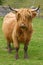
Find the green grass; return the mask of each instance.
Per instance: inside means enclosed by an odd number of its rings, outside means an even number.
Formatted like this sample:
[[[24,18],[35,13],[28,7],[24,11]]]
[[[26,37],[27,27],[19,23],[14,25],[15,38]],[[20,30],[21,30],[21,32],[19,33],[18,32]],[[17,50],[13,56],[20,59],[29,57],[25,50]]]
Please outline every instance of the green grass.
[[[23,45],[20,46],[19,54],[20,58],[17,60],[16,61],[14,57],[15,53],[15,50],[11,52],[13,53],[9,54],[5,48],[6,46],[6,41],[3,34],[2,29],[3,17],[0,17],[0,65],[43,65],[43,19],[41,18],[35,18],[33,21],[33,29],[34,29],[31,41],[30,40],[30,45],[28,47],[28,51],[29,59],[27,59],[27,60],[23,58],[24,51],[23,50]]]

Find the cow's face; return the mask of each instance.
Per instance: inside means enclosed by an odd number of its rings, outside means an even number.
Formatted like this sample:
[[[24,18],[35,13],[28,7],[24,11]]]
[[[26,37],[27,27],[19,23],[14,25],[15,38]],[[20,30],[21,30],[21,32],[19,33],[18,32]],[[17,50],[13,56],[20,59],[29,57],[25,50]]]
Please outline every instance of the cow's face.
[[[28,27],[30,25],[28,24],[32,22],[32,17],[30,11],[27,10],[29,9],[21,9],[17,14],[17,22],[18,22],[20,27],[24,29]]]

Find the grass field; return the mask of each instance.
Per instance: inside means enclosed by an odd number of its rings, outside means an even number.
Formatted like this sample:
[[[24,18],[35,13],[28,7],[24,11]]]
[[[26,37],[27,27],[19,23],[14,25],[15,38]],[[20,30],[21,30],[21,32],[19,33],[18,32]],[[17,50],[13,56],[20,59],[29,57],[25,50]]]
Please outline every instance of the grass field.
[[[33,28],[34,30],[32,38],[30,42],[30,45],[28,47],[28,51],[29,59],[27,59],[27,60],[23,58],[23,53],[24,55],[23,50],[23,45],[20,46],[19,54],[20,58],[21,59],[16,60],[14,59],[15,51],[12,51],[12,53],[10,55],[5,48],[6,46],[6,41],[2,32],[2,29],[3,17],[0,17],[0,65],[43,65],[43,19],[41,18],[35,18],[33,21]]]

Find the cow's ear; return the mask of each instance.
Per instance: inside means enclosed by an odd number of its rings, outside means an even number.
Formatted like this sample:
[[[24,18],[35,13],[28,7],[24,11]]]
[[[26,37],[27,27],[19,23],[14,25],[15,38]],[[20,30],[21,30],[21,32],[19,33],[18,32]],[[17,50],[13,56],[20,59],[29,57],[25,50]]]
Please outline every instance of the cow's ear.
[[[37,14],[37,12],[33,11],[32,14],[32,18],[34,18]]]
[[[17,22],[19,20],[21,16],[19,12],[17,15]]]

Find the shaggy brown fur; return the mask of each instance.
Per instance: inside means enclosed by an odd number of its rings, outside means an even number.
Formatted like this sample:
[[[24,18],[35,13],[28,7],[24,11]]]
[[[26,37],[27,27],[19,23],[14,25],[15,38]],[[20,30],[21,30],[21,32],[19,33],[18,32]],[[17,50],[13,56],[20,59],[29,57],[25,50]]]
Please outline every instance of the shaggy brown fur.
[[[17,13],[11,12],[6,15],[4,19],[3,26],[2,24],[2,29],[6,38],[9,52],[10,52],[11,49],[10,48],[11,41],[14,45],[15,50],[16,48],[16,56],[15,56],[17,60],[18,56],[18,52],[20,44],[20,42],[23,42],[24,46],[24,58],[28,58],[27,51],[29,42],[31,38],[33,30],[32,27],[32,18],[34,18],[36,16],[37,12],[36,11],[32,11],[32,9],[29,9],[24,8],[20,9]]]

